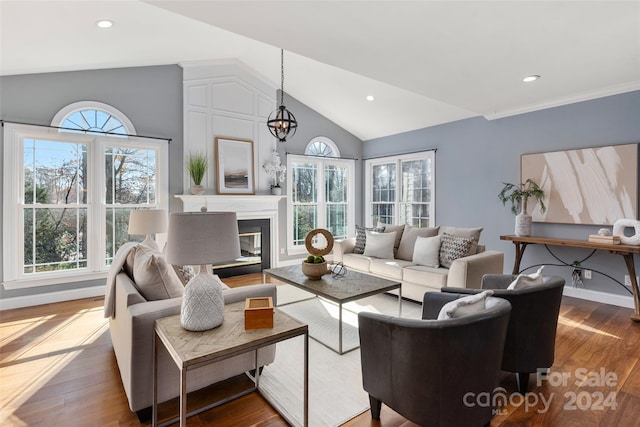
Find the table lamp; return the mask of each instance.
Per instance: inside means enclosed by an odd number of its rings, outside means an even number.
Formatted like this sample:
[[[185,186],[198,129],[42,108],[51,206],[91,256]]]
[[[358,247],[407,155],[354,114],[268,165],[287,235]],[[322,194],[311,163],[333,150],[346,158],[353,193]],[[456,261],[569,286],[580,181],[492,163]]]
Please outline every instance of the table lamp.
[[[167,231],[167,212],[163,209],[141,209],[139,210],[132,210],[129,217],[128,234],[131,235],[146,235],[146,237],[142,244],[151,248],[160,250],[152,235],[156,233],[162,233]]]
[[[184,212],[170,214],[166,258],[168,263],[178,265],[200,265],[199,273],[186,284],[181,307],[181,324],[184,329],[191,331],[202,331],[214,328],[222,324],[224,316],[224,298],[222,292],[222,281],[210,271],[209,265],[225,263],[233,261],[241,256],[238,226],[236,214],[232,212]]]

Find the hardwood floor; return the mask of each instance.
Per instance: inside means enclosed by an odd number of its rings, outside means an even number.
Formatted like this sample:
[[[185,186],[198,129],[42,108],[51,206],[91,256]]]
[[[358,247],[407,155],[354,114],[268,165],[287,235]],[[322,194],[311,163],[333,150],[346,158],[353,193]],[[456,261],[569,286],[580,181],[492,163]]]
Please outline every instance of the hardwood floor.
[[[94,298],[0,312],[0,426],[138,426],[151,424],[140,422],[135,414],[129,411],[109,337],[108,322],[103,316],[103,299]],[[538,386],[534,375],[530,381],[529,406],[516,400],[502,407],[492,421],[491,426],[640,426],[640,324],[630,321],[631,310],[572,298],[564,298],[559,321],[555,363],[548,380]],[[288,425],[259,394],[253,393],[188,419],[190,426],[283,426]],[[377,426],[400,427],[416,426],[384,406],[380,422],[372,421],[368,411],[343,425],[351,427]],[[244,378],[236,378],[192,395],[189,402],[196,405],[205,400],[213,401],[232,390],[247,386]],[[224,279],[231,287],[263,282],[261,273]],[[506,373],[500,377],[500,386],[505,388],[509,397],[516,390],[515,377]],[[164,415],[177,411],[177,402],[172,401],[162,409]],[[586,381],[580,381],[580,374],[586,377]]]

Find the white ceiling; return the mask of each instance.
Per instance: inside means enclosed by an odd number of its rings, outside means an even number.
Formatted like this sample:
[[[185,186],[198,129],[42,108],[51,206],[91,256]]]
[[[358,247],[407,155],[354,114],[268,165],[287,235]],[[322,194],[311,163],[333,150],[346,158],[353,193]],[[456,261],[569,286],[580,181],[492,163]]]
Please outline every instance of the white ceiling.
[[[276,88],[280,83],[279,47],[285,48],[285,91],[363,140],[365,140],[476,116],[490,119],[640,89],[640,1],[286,1],[131,1],[14,1],[0,0],[0,74],[5,75],[181,63],[191,61],[237,58],[264,76]],[[108,18],[116,22],[110,30],[97,29],[95,21]],[[539,73],[543,78],[529,85],[521,82],[522,76]],[[364,99],[369,93],[377,97],[373,103]]]

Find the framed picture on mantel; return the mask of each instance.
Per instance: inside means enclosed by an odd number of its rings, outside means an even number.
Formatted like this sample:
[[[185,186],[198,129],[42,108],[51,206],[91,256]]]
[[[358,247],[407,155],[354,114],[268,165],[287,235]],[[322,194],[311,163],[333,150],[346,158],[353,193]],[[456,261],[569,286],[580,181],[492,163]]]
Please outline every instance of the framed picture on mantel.
[[[215,142],[216,167],[217,175],[217,194],[255,194],[254,162],[253,149],[253,142],[249,140],[234,139],[230,138],[216,137]]]
[[[531,154],[522,154],[521,159],[521,183],[531,178],[544,190],[547,209],[543,215],[536,206],[529,206],[529,212],[536,222],[575,224],[611,225],[620,218],[638,219],[638,143]]]

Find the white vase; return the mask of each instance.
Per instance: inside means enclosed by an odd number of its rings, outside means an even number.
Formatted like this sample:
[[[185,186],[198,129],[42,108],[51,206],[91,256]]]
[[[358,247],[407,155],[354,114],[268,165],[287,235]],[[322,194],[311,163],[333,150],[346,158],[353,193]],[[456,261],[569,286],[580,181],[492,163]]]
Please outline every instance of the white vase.
[[[527,212],[527,204],[525,199],[521,204],[522,208],[520,214],[516,215],[515,224],[515,236],[530,236],[532,228],[532,217]]]
[[[281,195],[282,191],[282,188],[280,187],[272,187],[271,190],[271,194],[274,195]]]
[[[215,328],[223,323],[224,317],[224,298],[219,278],[206,271],[207,269],[201,267],[200,273],[190,280],[185,287],[182,301],[180,317],[182,327],[187,330],[192,331],[203,331]]]

